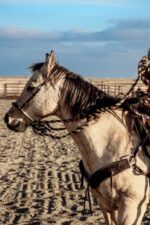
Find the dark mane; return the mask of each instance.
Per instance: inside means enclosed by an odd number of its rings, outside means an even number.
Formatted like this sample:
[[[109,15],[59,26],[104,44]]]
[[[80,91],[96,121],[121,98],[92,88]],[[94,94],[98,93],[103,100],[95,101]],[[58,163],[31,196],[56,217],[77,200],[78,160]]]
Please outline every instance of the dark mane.
[[[63,99],[67,108],[68,111],[70,112],[74,119],[84,118],[88,116],[93,115],[93,117],[95,113],[99,111],[99,112],[103,110],[104,108],[113,106],[117,103],[118,99],[114,97],[107,94],[101,90],[100,90],[95,86],[89,82],[83,79],[81,76],[71,72],[66,69],[62,67],[59,69],[66,73],[66,76],[63,88],[62,93],[61,99]]]

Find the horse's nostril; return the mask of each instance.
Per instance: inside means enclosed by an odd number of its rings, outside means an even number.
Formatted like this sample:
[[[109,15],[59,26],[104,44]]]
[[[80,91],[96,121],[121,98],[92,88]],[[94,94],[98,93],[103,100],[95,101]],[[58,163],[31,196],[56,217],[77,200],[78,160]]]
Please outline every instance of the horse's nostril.
[[[9,117],[8,114],[9,113],[5,114],[4,119],[4,120],[7,125],[9,121]]]
[[[19,121],[17,121],[16,126],[16,128],[20,126],[21,122]]]
[[[15,121],[17,120],[14,121],[9,125],[15,129],[18,129],[21,123],[20,121]]]

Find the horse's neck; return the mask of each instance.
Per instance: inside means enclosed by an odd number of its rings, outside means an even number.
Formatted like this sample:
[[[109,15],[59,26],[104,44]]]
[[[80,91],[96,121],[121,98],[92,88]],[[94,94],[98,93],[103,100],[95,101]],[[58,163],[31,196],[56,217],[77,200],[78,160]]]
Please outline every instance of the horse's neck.
[[[94,122],[94,120],[87,126],[77,134],[73,135],[72,136],[80,152],[87,170],[90,172],[93,172],[102,167],[110,163],[118,160],[122,157],[126,156],[134,152],[140,142],[135,131],[131,134],[129,131],[129,126],[132,122],[133,118],[127,112],[122,114],[122,111],[115,110],[112,114],[108,112],[101,113],[100,118]],[[149,159],[145,157],[144,153],[142,151],[137,160],[139,165],[143,168],[143,166],[146,173],[149,169],[150,171]],[[86,120],[83,120],[75,122],[65,123],[66,128],[70,133],[76,129],[76,128],[84,125]],[[60,111],[58,116],[62,119],[67,119],[72,117],[67,110],[63,107],[64,110]]]
[[[89,171],[89,172],[93,172],[98,169],[98,168],[117,160],[121,157],[130,153],[132,145],[132,141],[130,139],[128,131],[125,125],[121,122],[122,118],[121,113],[119,115],[120,120],[118,119],[113,115],[108,112],[106,112],[101,114],[99,120],[95,121],[93,121],[78,134],[72,136],[81,153],[82,157],[86,164]],[[70,123],[66,123],[66,126],[69,132],[76,129],[76,127],[84,125],[84,121],[80,121],[78,122]]]

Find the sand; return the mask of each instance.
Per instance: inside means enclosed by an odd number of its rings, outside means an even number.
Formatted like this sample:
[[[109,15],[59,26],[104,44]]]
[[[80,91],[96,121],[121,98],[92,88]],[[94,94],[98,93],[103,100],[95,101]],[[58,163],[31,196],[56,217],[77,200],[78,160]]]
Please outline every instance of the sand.
[[[3,122],[3,117],[5,113],[10,106],[10,100],[0,100],[0,151],[0,225],[46,225],[50,224],[63,225],[94,225],[98,224],[103,225],[105,224],[102,214],[97,205],[95,199],[92,199],[92,206],[94,213],[90,216],[87,203],[86,207],[87,209],[84,215],[83,212],[85,190],[80,190],[80,175],[78,165],[80,157],[78,151],[70,137],[57,141],[49,137],[43,137],[35,135],[31,129],[27,129],[25,133],[16,133],[8,130]],[[150,224],[150,214],[147,213],[143,220],[143,224]]]

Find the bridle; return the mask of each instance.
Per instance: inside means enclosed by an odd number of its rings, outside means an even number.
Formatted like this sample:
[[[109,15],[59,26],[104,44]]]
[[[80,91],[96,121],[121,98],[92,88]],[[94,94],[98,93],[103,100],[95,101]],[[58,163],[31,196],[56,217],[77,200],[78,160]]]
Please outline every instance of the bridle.
[[[30,123],[38,122],[30,116],[24,109],[28,104],[37,94],[45,84],[49,81],[50,77],[51,76],[47,76],[47,78],[38,86],[33,90],[32,94],[21,106],[16,102],[12,102],[12,106],[13,106],[19,111],[28,119],[32,122]]]
[[[22,106],[19,106],[17,102],[12,102],[12,106],[14,107],[19,111],[32,122],[36,121],[24,110]]]
[[[28,119],[32,122],[30,123],[36,122],[36,120],[31,117],[24,109],[28,104],[36,95],[39,91],[40,91],[41,87],[46,83],[44,82],[36,88],[35,91],[34,90],[32,94],[21,106],[16,102],[12,102],[12,106],[13,106],[19,111]]]

